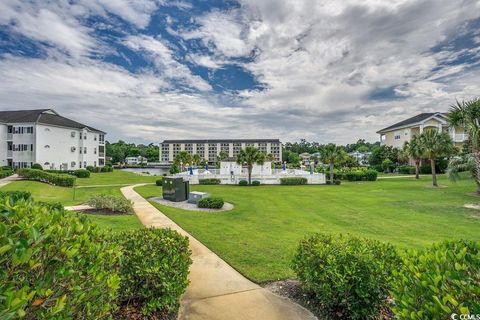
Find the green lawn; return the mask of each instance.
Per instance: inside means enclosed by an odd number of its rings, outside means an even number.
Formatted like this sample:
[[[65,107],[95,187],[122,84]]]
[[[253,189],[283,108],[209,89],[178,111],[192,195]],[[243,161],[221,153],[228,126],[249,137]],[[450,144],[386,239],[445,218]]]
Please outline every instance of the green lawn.
[[[97,225],[104,230],[110,230],[114,232],[118,232],[141,228],[143,227],[139,220],[134,214],[130,215],[99,215],[85,214],[91,222]]]
[[[119,170],[114,170],[113,172],[103,173],[91,173],[90,178],[77,178],[76,182],[78,186],[106,185],[117,184],[125,184],[148,183],[154,183],[160,177],[150,176],[143,176],[135,173]]]
[[[92,195],[103,194],[122,195],[120,191],[121,185],[141,183],[152,183],[159,177],[147,176],[142,176],[134,173],[117,170],[109,173],[92,173],[90,178],[77,179],[77,186],[75,189],[71,188],[59,187],[39,182],[31,181],[15,181],[1,188],[1,190],[21,190],[30,191],[35,200],[53,202],[60,202],[65,205],[73,205],[85,203]],[[109,185],[118,185],[116,186],[107,186]]]
[[[233,211],[217,213],[209,213],[185,211],[155,204],[158,208],[186,230],[222,257],[242,273],[256,282],[263,282],[294,277],[290,267],[291,258],[299,240],[306,235],[316,232],[349,233],[391,242],[403,248],[419,248],[438,240],[455,238],[480,239],[480,213],[462,207],[464,203],[480,202],[480,198],[469,194],[475,190],[475,184],[469,180],[453,184],[441,176],[439,182],[446,187],[435,189],[430,187],[431,181],[426,177],[419,181],[409,178],[386,179],[375,182],[344,183],[340,186],[270,186],[250,187],[228,186],[191,186],[192,190],[206,191],[236,205]],[[151,185],[135,188],[145,197],[158,196],[161,192],[159,187]]]

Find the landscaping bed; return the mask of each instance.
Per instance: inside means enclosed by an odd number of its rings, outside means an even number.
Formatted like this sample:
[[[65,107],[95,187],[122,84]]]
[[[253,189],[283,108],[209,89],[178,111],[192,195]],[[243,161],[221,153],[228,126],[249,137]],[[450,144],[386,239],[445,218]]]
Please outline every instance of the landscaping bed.
[[[234,209],[234,205],[230,203],[225,202],[222,208],[218,209],[204,208],[200,208],[195,204],[189,203],[186,201],[178,202],[174,202],[167,200],[166,200],[161,197],[150,197],[152,198],[148,198],[148,200],[162,205],[179,209],[191,211],[206,212],[218,212],[229,211],[233,209]]]

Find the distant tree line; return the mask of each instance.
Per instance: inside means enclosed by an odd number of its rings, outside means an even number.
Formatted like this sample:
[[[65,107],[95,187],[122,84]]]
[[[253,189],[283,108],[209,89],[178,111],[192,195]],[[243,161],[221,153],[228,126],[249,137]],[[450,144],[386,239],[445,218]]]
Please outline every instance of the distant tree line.
[[[120,140],[117,142],[111,143],[107,141],[106,144],[106,156],[112,158],[112,163],[120,163],[124,162],[126,157],[136,157],[141,156],[146,158],[150,162],[159,162],[159,146],[155,144],[151,143],[147,145],[143,144],[126,143],[124,140]]]

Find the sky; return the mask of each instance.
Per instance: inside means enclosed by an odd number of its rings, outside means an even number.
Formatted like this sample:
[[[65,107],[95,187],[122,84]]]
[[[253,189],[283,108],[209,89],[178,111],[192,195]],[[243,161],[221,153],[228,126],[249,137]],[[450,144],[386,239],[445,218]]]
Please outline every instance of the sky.
[[[480,0],[345,0],[339,1],[303,0],[178,0],[80,0],[24,1],[2,0],[0,4],[0,110],[53,108],[62,115],[108,132],[107,141],[120,139],[138,143],[157,143],[167,139],[208,138],[280,138],[282,142],[305,139],[322,143],[351,143],[361,138],[372,142],[378,140],[377,130],[421,112],[446,111],[456,100],[469,99],[480,95]]]

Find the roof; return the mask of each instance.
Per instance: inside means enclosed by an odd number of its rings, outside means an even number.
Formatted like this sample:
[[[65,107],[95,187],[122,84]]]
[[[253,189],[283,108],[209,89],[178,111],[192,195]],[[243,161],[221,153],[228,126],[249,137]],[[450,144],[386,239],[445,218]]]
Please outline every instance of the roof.
[[[444,117],[444,114],[439,112],[436,112],[432,113],[422,113],[407,119],[394,124],[381,130],[377,131],[377,133],[385,132],[386,131],[390,131],[394,129],[411,125],[424,121],[434,116],[439,115]]]
[[[201,139],[197,140],[165,140],[161,143],[171,144],[169,143],[269,143],[267,142],[274,143],[280,143],[280,139]]]
[[[26,110],[4,111],[0,111],[0,122],[7,123],[21,123],[32,122],[37,123],[71,128],[82,129],[86,128],[92,131],[95,131],[101,133],[105,133],[105,132],[64,117],[60,115],[52,109],[37,109],[33,110]]]

